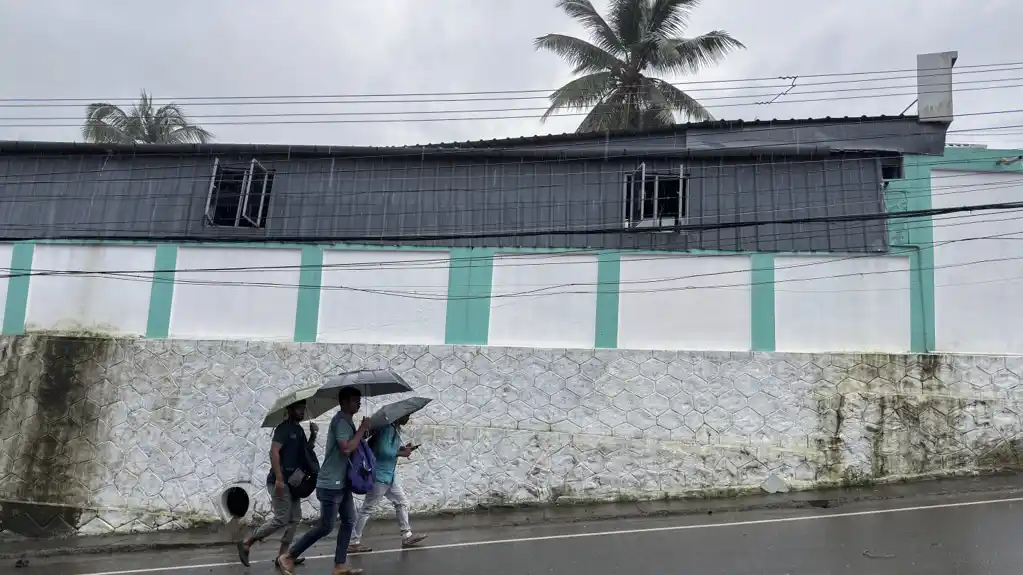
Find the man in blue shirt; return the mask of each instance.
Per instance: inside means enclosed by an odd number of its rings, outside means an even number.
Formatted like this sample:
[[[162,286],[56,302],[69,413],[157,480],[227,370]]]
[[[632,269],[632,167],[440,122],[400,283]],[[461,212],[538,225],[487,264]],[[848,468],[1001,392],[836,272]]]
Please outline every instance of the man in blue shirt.
[[[335,550],[333,575],[360,575],[362,570],[347,567],[348,548],[355,521],[355,512],[353,496],[347,481],[347,470],[350,455],[356,450],[370,428],[370,418],[364,417],[356,430],[352,417],[361,409],[361,392],[355,388],[347,387],[341,389],[338,396],[340,409],[332,419],[328,429],[324,460],[319,470],[316,493],[321,505],[321,513],[316,525],[292,545],[290,549],[275,560],[276,567],[286,575],[293,575],[297,559],[310,547],[332,531],[337,517],[341,519]]]
[[[394,506],[402,538],[402,548],[413,547],[425,539],[426,535],[413,533],[410,527],[408,509],[408,500],[396,476],[397,461],[399,457],[410,457],[419,446],[410,443],[402,444],[400,431],[401,427],[409,422],[409,416],[405,416],[375,433],[369,442],[376,459],[374,489],[367,494],[361,507],[351,539],[350,553],[368,552],[373,549],[361,544],[362,534],[370,517],[371,509],[384,497],[390,500]]]

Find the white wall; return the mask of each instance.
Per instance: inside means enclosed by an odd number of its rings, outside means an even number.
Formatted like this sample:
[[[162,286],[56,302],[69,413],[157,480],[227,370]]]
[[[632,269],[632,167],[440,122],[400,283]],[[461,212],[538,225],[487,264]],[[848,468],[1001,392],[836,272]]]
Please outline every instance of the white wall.
[[[907,352],[910,348],[910,284],[909,261],[907,257],[850,256],[838,257],[793,257],[775,257],[776,347],[777,351],[808,352],[859,351],[864,352]]]
[[[248,247],[231,248],[199,247],[180,247],[178,253],[170,331],[170,336],[178,338],[219,338],[292,340],[294,332],[301,259],[301,251],[297,249],[264,249]],[[216,268],[263,268],[259,269],[224,271],[189,271]]]
[[[318,341],[346,343],[376,343],[443,344],[445,335],[449,265],[448,252],[326,250],[324,254],[324,267],[318,326]]]
[[[2,267],[2,275],[8,275],[10,272],[10,267],[13,254],[13,244],[0,244],[0,267]],[[8,289],[8,278],[0,278],[0,326],[2,326],[5,314],[7,293]]]
[[[597,256],[573,254],[533,254],[510,253],[496,255],[494,259],[489,336],[489,345],[592,348],[594,341],[596,306]]]
[[[960,353],[1023,354],[1023,243],[1023,219],[1019,219],[1019,212],[988,211],[971,215],[960,213],[934,217],[935,336],[937,351]],[[932,178],[932,207],[936,209],[956,206],[1020,201],[1023,196],[1023,174],[941,171],[933,170]]]
[[[143,335],[146,330],[156,247],[121,245],[97,245],[93,246],[37,244],[34,248],[33,261],[33,273],[48,270],[84,272],[125,272],[119,275],[86,276],[80,275],[35,275],[30,279],[26,318],[26,330],[95,330],[110,334]]]
[[[618,348],[741,351],[750,349],[751,304],[750,299],[750,258],[746,256],[711,256],[631,255],[622,257],[621,270]]]

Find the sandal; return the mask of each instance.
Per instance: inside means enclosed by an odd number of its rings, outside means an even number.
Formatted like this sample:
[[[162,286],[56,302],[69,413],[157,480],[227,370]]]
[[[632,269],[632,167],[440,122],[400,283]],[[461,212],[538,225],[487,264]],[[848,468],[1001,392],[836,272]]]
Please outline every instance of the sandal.
[[[294,575],[294,572],[290,570],[285,568],[280,562],[280,558],[278,557],[274,559],[274,566],[277,571],[283,575]]]
[[[244,566],[249,567],[250,565],[250,550],[245,548],[245,544],[244,540],[242,540],[237,542],[237,549],[240,561]]]

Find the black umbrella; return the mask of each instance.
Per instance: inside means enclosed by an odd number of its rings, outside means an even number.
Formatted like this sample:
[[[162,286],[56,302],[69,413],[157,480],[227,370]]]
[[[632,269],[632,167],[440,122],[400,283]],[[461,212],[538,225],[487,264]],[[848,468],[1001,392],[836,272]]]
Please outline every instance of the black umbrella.
[[[325,395],[332,398],[336,401],[340,389],[348,387],[359,389],[364,397],[370,397],[409,392],[413,391],[412,387],[396,373],[388,369],[383,370],[360,370],[329,377],[316,393],[317,397]]]

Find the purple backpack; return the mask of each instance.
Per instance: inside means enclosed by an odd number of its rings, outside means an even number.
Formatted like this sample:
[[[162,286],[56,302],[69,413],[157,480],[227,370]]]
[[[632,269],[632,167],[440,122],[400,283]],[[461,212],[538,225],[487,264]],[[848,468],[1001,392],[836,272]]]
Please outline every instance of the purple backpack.
[[[359,444],[356,450],[350,455],[347,476],[349,487],[354,494],[364,495],[372,491],[375,481],[375,456],[365,440],[359,442]]]

